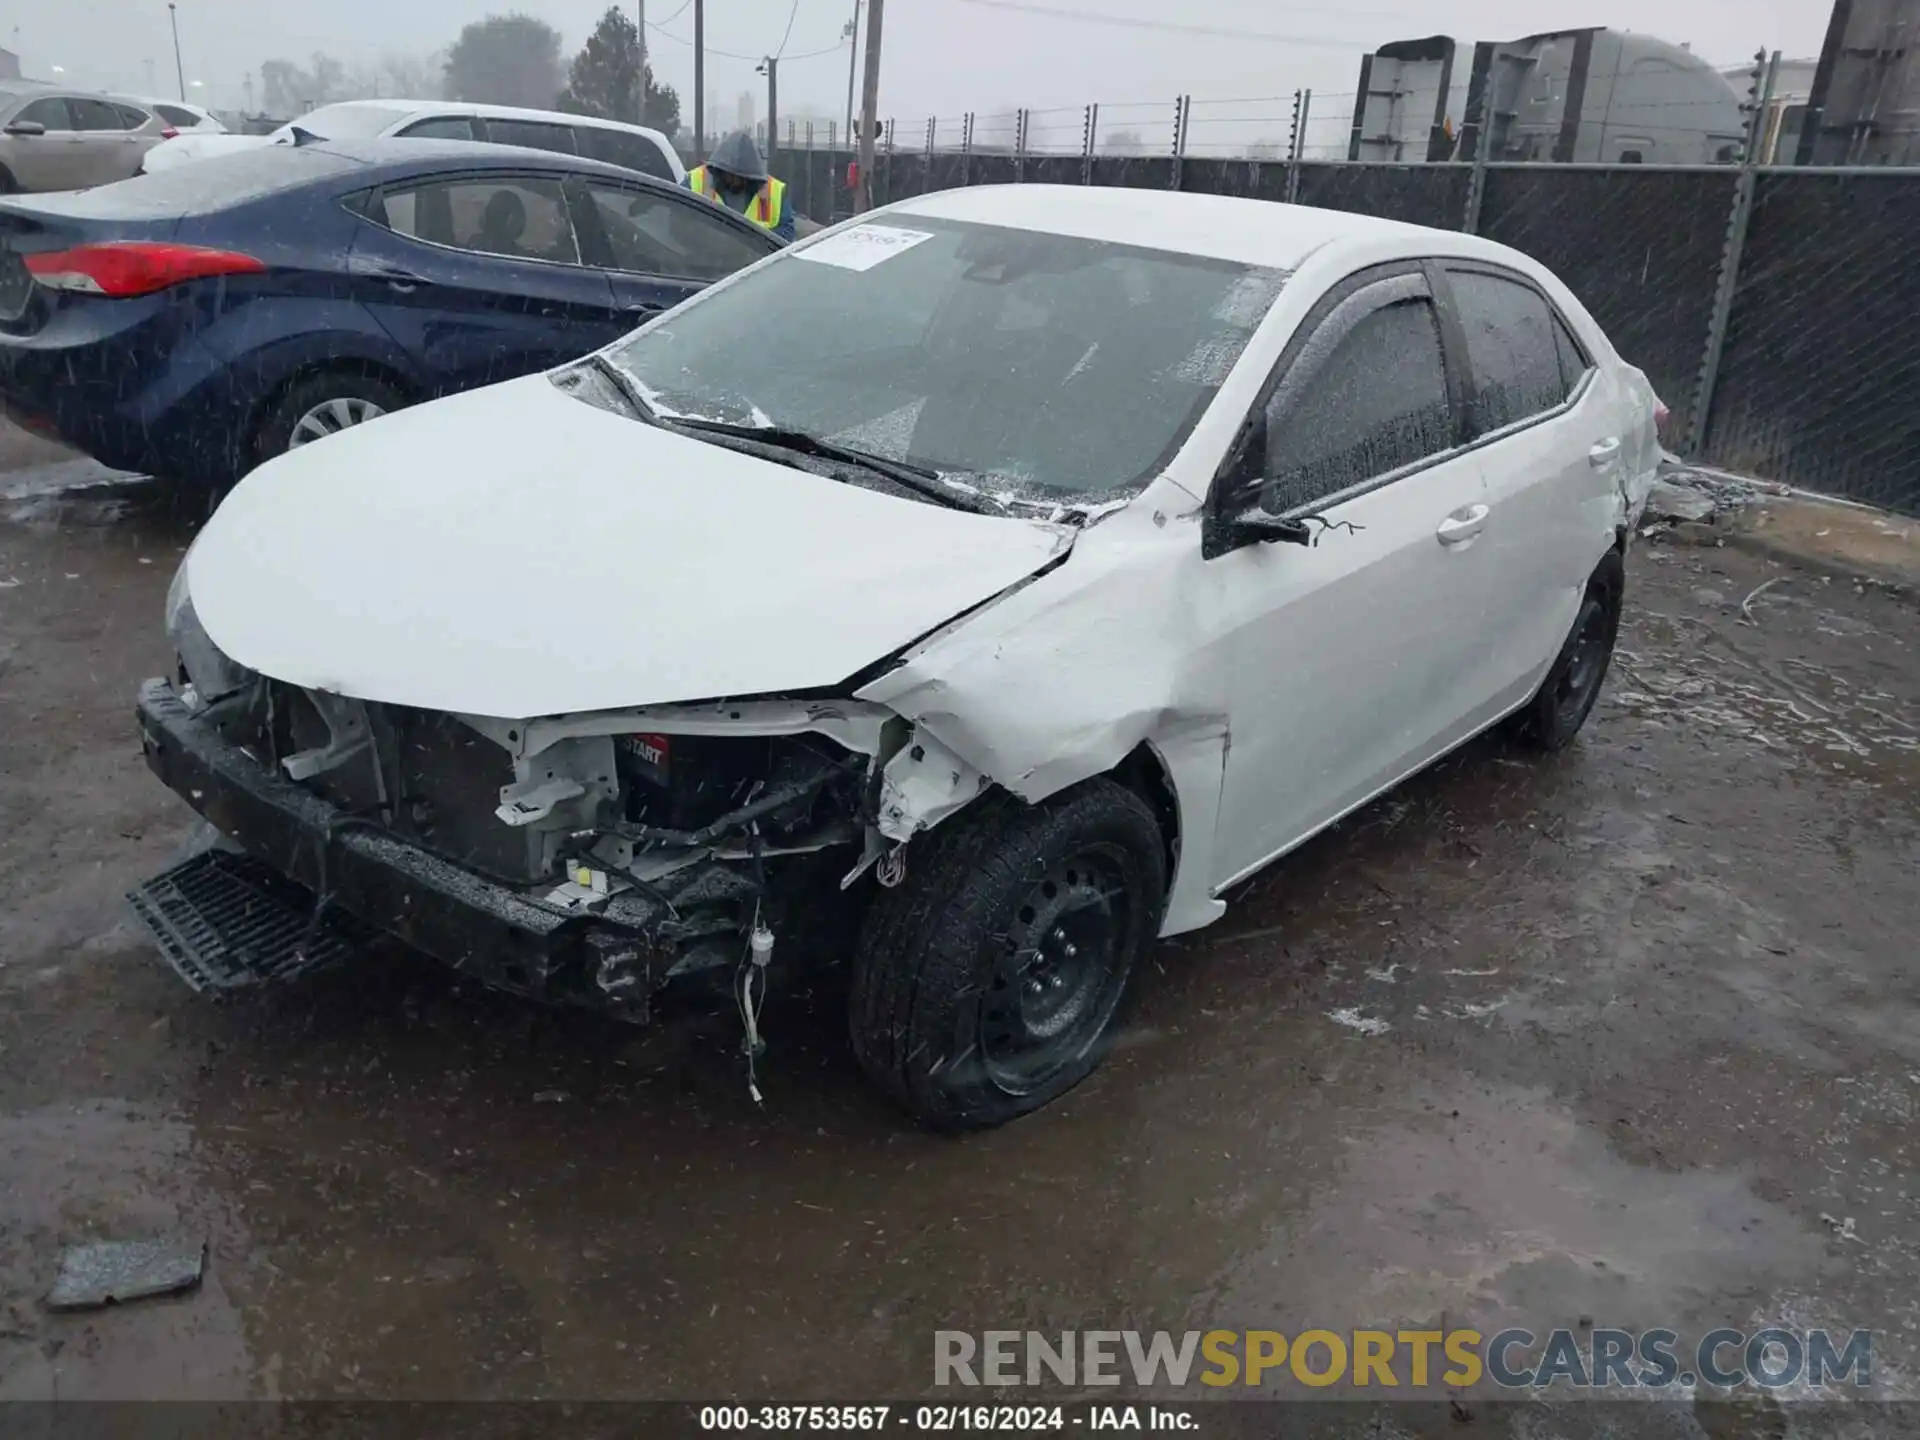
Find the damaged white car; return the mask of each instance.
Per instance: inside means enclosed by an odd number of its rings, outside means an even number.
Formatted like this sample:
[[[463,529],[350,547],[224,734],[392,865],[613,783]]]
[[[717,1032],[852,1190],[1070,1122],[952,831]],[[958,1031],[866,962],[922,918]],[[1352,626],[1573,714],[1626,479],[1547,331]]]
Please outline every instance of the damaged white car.
[[[1657,462],[1656,397],[1563,284],[1527,257],[1480,239],[1310,208],[1181,193],[1019,186],[929,194],[822,233],[740,273],[575,366],[415,408],[276,459],[244,480],[182,563],[167,609],[180,674],[145,685],[137,707],[150,767],[234,843],[149,881],[133,898],[175,968],[204,988],[303,969],[384,930],[495,986],[642,1020],[662,986],[703,973],[730,978],[754,1049],[768,974],[851,959],[851,1040],[867,1073],[918,1118],[943,1129],[997,1124],[1057,1098],[1098,1064],[1150,943],[1215,921],[1235,883],[1499,720],[1542,748],[1566,745],[1595,703],[1621,614],[1623,550]]]

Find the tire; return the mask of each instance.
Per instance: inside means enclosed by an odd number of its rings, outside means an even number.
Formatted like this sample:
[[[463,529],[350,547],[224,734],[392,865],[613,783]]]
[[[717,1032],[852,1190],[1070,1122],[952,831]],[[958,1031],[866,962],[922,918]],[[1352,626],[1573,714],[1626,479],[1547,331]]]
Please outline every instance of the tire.
[[[1604,682],[1616,641],[1623,606],[1625,575],[1620,552],[1611,550],[1592,574],[1567,640],[1534,697],[1512,718],[1511,731],[1521,743],[1546,754],[1568,747],[1590,714]]]
[[[269,407],[255,434],[253,463],[257,465],[321,436],[405,406],[407,398],[390,383],[355,371],[342,369],[309,375],[294,382],[280,398]]]
[[[1085,1080],[1109,1051],[1134,971],[1158,931],[1168,882],[1164,842],[1149,804],[1113,780],[1098,777],[1031,807],[1002,794],[988,797],[912,843],[902,885],[880,890],[868,913],[855,958],[850,999],[850,1031],[856,1057],[871,1080],[923,1124],[950,1131],[993,1127],[1038,1109]]]

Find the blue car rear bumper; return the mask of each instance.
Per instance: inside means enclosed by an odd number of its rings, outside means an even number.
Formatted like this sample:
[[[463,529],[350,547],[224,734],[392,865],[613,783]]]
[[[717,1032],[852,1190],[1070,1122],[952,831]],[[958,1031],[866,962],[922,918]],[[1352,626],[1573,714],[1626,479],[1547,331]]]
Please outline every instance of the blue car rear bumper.
[[[158,296],[62,309],[37,335],[0,335],[0,403],[18,423],[55,437],[111,467],[194,479],[231,480],[244,468],[244,441],[234,420],[251,406],[251,397],[236,392],[235,373],[200,337],[193,322],[198,309],[177,291]],[[118,322],[109,331],[101,328],[102,317]]]

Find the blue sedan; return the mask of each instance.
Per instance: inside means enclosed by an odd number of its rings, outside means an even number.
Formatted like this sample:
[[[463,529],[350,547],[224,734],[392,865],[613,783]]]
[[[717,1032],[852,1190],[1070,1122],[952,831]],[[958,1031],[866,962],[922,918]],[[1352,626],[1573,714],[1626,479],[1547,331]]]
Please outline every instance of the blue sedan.
[[[413,139],[315,143],[246,151],[95,189],[0,200],[0,405],[20,424],[58,438],[112,467],[224,487],[267,458],[407,404],[535,372],[608,343],[713,281],[774,252],[779,243],[749,222],[676,187],[606,163],[492,146]]]

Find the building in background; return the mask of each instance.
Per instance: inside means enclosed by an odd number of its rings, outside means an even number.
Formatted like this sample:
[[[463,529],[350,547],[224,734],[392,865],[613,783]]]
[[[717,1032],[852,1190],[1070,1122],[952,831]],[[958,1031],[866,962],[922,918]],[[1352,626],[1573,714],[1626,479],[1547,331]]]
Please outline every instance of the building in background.
[[[1475,44],[1470,70],[1461,83],[1455,41],[1445,35],[1395,42],[1363,57],[1347,159],[1408,161],[1475,158],[1484,139],[1487,158],[1494,161],[1676,164],[1729,163],[1740,157],[1745,131],[1741,92],[1686,47],[1645,35],[1597,26]]]
[[[1810,88],[1794,158],[1801,165],[1900,165],[1920,163],[1920,0],[1835,0],[1825,43]]]

